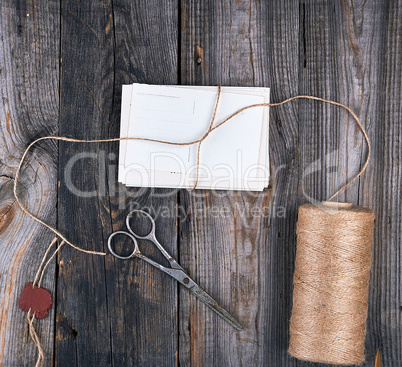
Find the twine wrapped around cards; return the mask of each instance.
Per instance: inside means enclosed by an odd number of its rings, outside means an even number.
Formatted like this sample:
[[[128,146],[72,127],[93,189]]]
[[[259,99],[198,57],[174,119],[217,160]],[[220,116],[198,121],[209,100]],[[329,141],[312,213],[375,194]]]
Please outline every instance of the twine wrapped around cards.
[[[356,352],[361,358],[361,344],[364,348],[365,321],[367,310],[367,297],[368,275],[371,262],[371,252],[372,228],[368,223],[372,223],[373,214],[362,228],[357,219],[354,231],[347,227],[352,217],[361,215],[358,210],[348,211],[346,220],[337,219],[336,213],[323,220],[321,214],[316,215],[316,209],[301,207],[299,213],[298,236],[298,252],[296,261],[294,305],[291,326],[290,353],[298,358],[314,360],[316,355],[305,350],[317,348],[317,338],[331,330],[331,336],[336,334],[335,342],[327,338],[319,345],[321,352],[331,342],[335,343],[346,335],[349,340],[357,337],[358,341],[354,347],[360,350]],[[104,256],[104,252],[87,250],[75,245],[56,229],[49,225],[27,210],[18,197],[18,180],[25,158],[32,147],[39,142],[45,140],[55,140],[76,143],[103,143],[127,140],[139,140],[179,146],[198,144],[195,182],[192,190],[197,187],[199,175],[199,161],[201,145],[211,133],[244,111],[252,108],[279,106],[298,99],[314,100],[340,107],[349,112],[362,132],[368,146],[368,152],[366,160],[358,174],[327,200],[331,200],[350,185],[366,170],[370,157],[370,143],[366,132],[356,114],[348,107],[340,103],[313,96],[295,96],[278,103],[263,103],[247,106],[236,111],[227,118],[214,126],[217,111],[221,94],[221,87],[218,86],[216,103],[208,129],[202,137],[193,141],[180,143],[147,138],[128,137],[104,139],[87,140],[56,136],[47,136],[35,140],[25,150],[16,172],[13,191],[16,201],[23,212],[33,219],[53,232],[57,237],[48,247],[33,283],[28,283],[32,290],[41,290],[40,282],[47,265],[65,243],[77,250],[85,253]],[[38,359],[35,367],[43,366],[44,361],[44,353],[33,325],[35,314],[29,307],[27,316],[31,338],[38,348]],[[343,361],[354,361],[358,359],[343,343],[337,342],[335,350],[344,356]],[[349,321],[353,317],[354,312],[359,313],[359,330],[350,330],[345,335],[337,331],[347,329]],[[58,237],[62,240],[42,270],[38,286],[35,285],[39,273],[50,250]],[[338,297],[338,293],[346,290],[352,295],[349,299]],[[308,229],[304,227],[306,216],[311,218]],[[316,304],[311,305],[308,298],[313,293]],[[339,251],[335,251],[339,243],[344,245]],[[360,255],[356,258],[360,266],[355,265],[354,255]],[[332,302],[325,302],[330,292]],[[335,241],[337,235],[341,235],[342,241]],[[337,311],[349,317],[338,317]],[[353,281],[353,285],[349,288],[348,283]],[[350,247],[346,246],[349,242],[354,244]],[[328,358],[323,355],[323,362]],[[321,304],[316,300],[323,299]],[[324,281],[327,277],[331,281]],[[327,289],[327,285],[334,286]],[[330,311],[327,307],[334,307]],[[321,262],[327,262],[321,266]],[[354,293],[359,295],[354,297]]]

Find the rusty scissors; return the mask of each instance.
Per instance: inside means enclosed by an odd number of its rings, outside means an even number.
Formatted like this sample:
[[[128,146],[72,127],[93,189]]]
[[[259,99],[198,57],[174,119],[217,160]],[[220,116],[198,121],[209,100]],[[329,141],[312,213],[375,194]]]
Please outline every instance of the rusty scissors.
[[[238,330],[242,330],[243,328],[239,323],[208,294],[190,278],[188,274],[183,269],[168,253],[157,240],[155,234],[155,222],[151,215],[144,211],[140,210],[133,210],[126,216],[126,224],[128,231],[116,231],[111,234],[108,239],[108,247],[111,254],[119,259],[128,259],[136,257],[144,260],[153,266],[168,274],[192,292],[203,302],[219,315],[224,318],[227,322]],[[137,239],[150,241],[158,248],[165,258],[169,261],[171,268],[166,267],[150,259],[141,253],[139,249]],[[134,251],[128,256],[121,256],[116,253],[113,248],[113,237],[119,234],[128,236],[134,244]],[[134,232],[130,225],[130,221],[134,214],[140,214],[147,217],[151,224],[151,228],[148,234],[144,236],[141,236]]]

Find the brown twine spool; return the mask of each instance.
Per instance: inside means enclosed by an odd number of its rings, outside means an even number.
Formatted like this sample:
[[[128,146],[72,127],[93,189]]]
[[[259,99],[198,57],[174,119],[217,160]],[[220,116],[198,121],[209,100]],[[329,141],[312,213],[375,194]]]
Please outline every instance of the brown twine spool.
[[[343,365],[358,364],[364,361],[364,345],[368,300],[368,289],[372,255],[373,226],[375,215],[371,210],[346,203],[323,202],[319,205],[306,204],[299,208],[297,228],[297,248],[294,278],[293,307],[290,323],[290,334],[289,353],[298,359],[331,364]]]

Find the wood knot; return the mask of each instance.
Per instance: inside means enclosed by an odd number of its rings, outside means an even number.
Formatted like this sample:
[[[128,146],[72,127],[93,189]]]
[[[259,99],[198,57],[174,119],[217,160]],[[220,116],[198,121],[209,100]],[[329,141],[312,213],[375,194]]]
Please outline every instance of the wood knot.
[[[60,312],[59,311],[56,315],[57,331],[56,336],[57,341],[66,340],[70,337],[76,338],[78,337],[78,333],[67,321],[64,315]]]
[[[203,48],[201,48],[201,47],[197,45],[196,48],[196,54],[195,58],[198,65],[199,64],[202,68],[203,64]]]
[[[17,206],[16,201],[10,198],[1,203],[0,208],[0,235],[2,235],[10,225],[12,222],[15,216],[17,210]]]

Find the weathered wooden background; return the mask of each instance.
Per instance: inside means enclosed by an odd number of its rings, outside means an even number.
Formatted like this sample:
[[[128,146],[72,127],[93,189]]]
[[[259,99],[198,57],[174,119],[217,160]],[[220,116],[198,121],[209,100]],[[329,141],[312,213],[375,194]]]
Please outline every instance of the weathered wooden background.
[[[377,349],[381,350],[382,366],[402,366],[402,295],[401,291],[402,191],[402,111],[401,107],[402,1],[365,1],[150,0],[134,1],[114,0],[90,1],[66,0],[0,0],[0,8],[0,328],[0,366],[34,366],[37,351],[27,334],[26,315],[18,308],[17,299],[26,282],[31,281],[53,234],[21,213],[11,191],[17,166],[25,147],[38,136],[55,135],[92,139],[118,136],[122,85],[134,82],[168,84],[270,86],[274,103],[297,94],[315,95],[347,104],[360,116],[372,142],[372,161],[366,173],[339,198],[372,208],[377,213],[366,342],[366,366],[373,366]],[[55,305],[46,319],[35,322],[45,351],[47,366],[312,366],[287,354],[295,249],[295,228],[298,206],[307,201],[307,195],[323,201],[359,169],[367,153],[362,137],[349,116],[335,108],[304,100],[270,110],[271,189],[259,195],[227,191],[219,197],[207,191],[170,193],[166,190],[126,190],[117,184],[117,144],[83,145],[51,142],[39,144],[29,156],[21,180],[20,194],[29,209],[83,248],[105,251],[107,235],[124,227],[124,218],[133,204],[156,211],[166,207],[178,208],[178,216],[157,217],[158,237],[185,269],[246,327],[238,333],[172,280],[141,261],[125,261],[83,254],[65,247],[47,271],[43,285],[52,292]],[[73,184],[81,190],[96,192],[91,198],[79,198],[66,187],[65,166],[77,152],[97,152],[106,159],[82,159],[74,165]],[[263,208],[266,216],[253,216],[251,211],[239,212],[244,208]],[[218,217],[210,211],[227,207],[228,215]]]

